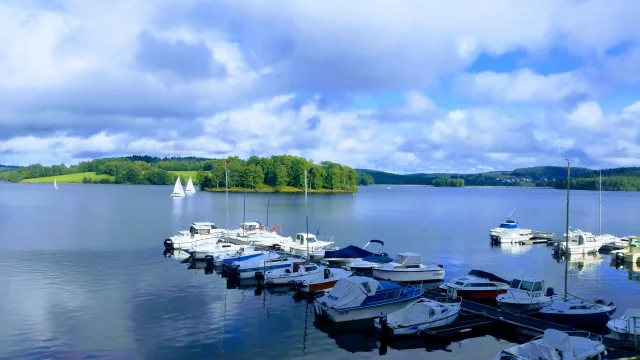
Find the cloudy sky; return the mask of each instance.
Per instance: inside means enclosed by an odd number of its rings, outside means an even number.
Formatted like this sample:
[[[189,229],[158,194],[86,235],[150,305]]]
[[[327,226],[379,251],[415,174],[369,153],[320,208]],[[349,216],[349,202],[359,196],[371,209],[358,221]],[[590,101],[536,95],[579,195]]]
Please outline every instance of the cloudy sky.
[[[97,157],[136,154],[163,156],[190,155],[208,157],[293,154],[319,161],[330,160],[356,167],[401,172],[459,171],[467,172],[541,165],[562,165],[568,156],[575,165],[595,167],[640,166],[640,1],[425,1],[321,1],[63,0],[5,0],[0,2],[0,163],[18,165],[72,163]]]

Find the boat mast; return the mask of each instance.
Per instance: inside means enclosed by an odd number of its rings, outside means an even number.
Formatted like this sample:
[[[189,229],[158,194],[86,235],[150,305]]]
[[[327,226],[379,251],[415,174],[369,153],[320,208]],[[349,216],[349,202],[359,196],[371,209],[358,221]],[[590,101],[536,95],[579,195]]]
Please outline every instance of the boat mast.
[[[270,195],[268,192],[267,204],[266,221],[266,226],[268,230],[269,224],[269,205]]]
[[[246,222],[246,180],[245,182],[243,200],[243,226],[242,224],[243,232],[243,236],[245,236]]]
[[[309,247],[308,234],[309,236],[308,225],[308,215],[307,194],[307,170],[304,170],[304,176],[305,188],[304,186],[305,192],[305,206],[306,226],[306,238],[307,254],[307,258],[310,259]]]
[[[567,169],[567,196],[566,219],[566,233],[565,256],[565,268],[564,291],[564,301],[568,300],[567,299],[567,280],[568,268],[569,262],[567,257],[569,249],[569,205],[570,183],[570,162],[566,158],[568,166]]]
[[[225,198],[226,218],[226,228],[228,231],[229,227],[229,223],[228,204],[228,176],[227,163],[227,159],[224,160],[225,170]]]
[[[599,235],[602,235],[602,205],[602,183],[601,170],[598,172],[600,173],[599,180]]]

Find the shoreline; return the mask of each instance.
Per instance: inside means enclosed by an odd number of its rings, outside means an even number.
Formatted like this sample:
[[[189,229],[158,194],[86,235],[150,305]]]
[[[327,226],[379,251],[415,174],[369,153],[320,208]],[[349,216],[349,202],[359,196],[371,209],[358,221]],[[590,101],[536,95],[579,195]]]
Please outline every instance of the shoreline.
[[[266,189],[253,189],[235,188],[231,188],[227,190],[229,191],[231,193],[242,193],[246,191],[248,193],[304,193],[304,189],[291,188],[283,189],[270,188]],[[309,189],[306,191],[309,193],[331,193],[342,194],[355,193],[358,191],[342,190],[323,189],[319,190]],[[225,192],[226,190],[225,188],[206,188],[199,191],[216,192]]]

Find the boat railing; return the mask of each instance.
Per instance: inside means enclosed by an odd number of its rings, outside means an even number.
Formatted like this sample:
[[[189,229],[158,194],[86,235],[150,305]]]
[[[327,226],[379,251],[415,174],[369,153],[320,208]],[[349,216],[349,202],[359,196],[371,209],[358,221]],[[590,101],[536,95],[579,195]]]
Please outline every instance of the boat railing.
[[[601,343],[603,339],[602,335],[597,334],[586,331],[580,330],[575,330],[573,331],[564,331],[567,335],[577,337],[581,337]],[[545,336],[544,335],[540,335],[531,341],[541,339]],[[594,345],[593,348],[594,348],[598,345]],[[588,349],[584,349],[582,350],[586,350]]]
[[[437,297],[436,300],[438,302],[447,304],[452,303],[462,303],[462,297],[458,296],[454,297],[445,296],[443,297]]]
[[[334,237],[336,236],[328,236],[330,235],[320,236],[316,235],[315,238],[319,241],[330,242],[334,242]]]

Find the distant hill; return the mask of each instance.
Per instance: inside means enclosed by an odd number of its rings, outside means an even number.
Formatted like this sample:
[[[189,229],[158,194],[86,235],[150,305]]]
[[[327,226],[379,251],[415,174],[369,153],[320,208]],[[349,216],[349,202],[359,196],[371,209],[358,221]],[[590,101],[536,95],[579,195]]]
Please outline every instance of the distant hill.
[[[19,167],[17,166],[4,165],[0,164],[0,173],[2,172],[13,171],[19,169]]]
[[[538,167],[520,168],[509,171],[495,171],[472,174],[446,173],[419,173],[403,175],[368,169],[356,169],[357,174],[369,174],[372,178],[374,184],[389,185],[436,185],[442,182],[442,179],[435,183],[435,179],[443,178],[452,179],[462,179],[465,186],[513,186],[566,188],[567,167],[555,166],[536,166]],[[640,191],[640,167],[629,167],[625,168],[602,169],[603,190],[617,190]],[[597,190],[599,185],[598,177],[600,171],[581,167],[571,167],[572,189]]]

